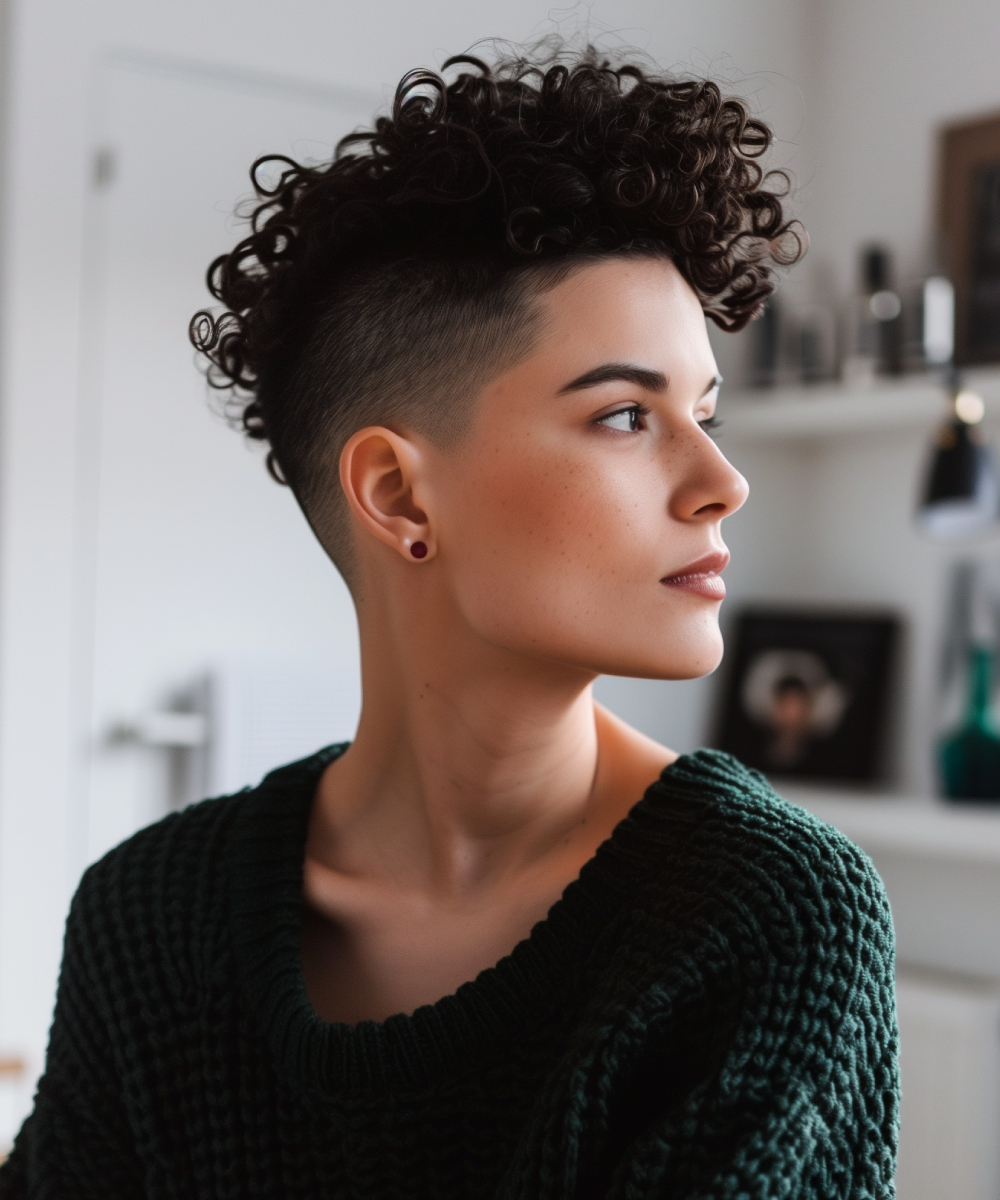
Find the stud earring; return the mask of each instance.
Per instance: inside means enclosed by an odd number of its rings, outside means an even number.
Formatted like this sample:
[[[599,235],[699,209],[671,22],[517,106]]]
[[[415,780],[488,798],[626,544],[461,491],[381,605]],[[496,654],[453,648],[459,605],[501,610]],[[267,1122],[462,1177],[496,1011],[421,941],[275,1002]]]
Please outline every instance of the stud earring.
[[[422,541],[414,541],[410,547],[410,554],[416,559],[423,559],[427,554],[428,550],[426,544]]]

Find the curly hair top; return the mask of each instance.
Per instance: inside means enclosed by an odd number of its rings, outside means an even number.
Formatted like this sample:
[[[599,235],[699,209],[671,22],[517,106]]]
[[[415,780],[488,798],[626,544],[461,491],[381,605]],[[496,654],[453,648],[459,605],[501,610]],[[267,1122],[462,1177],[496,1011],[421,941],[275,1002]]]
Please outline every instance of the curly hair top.
[[[340,449],[352,432],[366,424],[400,420],[434,437],[449,438],[464,429],[478,388],[530,350],[534,325],[532,299],[580,262],[622,253],[668,256],[699,297],[707,315],[725,330],[738,330],[759,311],[773,287],[773,268],[800,258],[803,242],[784,210],[787,176],[764,171],[758,161],[772,141],[769,128],[710,81],[679,81],[657,76],[634,64],[611,65],[589,50],[575,60],[512,58],[493,66],[466,55],[450,59],[443,68],[463,67],[450,84],[431,70],[413,70],[400,81],[390,114],[342,140],[331,163],[312,167],[275,154],[256,161],[250,173],[258,199],[246,238],[210,265],[207,286],[226,311],[196,313],[190,328],[191,342],[209,359],[209,383],[231,391],[231,406],[249,437],[270,441],[269,467],[278,480],[290,483],[320,539],[343,571],[350,563],[350,535],[336,468]],[[263,182],[263,167],[279,168],[277,182]]]

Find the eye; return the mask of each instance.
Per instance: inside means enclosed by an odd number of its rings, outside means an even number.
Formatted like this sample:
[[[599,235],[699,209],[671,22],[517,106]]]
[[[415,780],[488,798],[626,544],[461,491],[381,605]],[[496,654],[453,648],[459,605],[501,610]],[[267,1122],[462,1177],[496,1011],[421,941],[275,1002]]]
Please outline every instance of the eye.
[[[698,423],[702,430],[712,437],[714,432],[721,428],[723,422],[715,416],[711,416],[700,421]]]
[[[595,423],[613,429],[625,432],[636,432],[642,428],[642,418],[647,415],[649,410],[639,405],[634,405],[608,414],[597,419]]]

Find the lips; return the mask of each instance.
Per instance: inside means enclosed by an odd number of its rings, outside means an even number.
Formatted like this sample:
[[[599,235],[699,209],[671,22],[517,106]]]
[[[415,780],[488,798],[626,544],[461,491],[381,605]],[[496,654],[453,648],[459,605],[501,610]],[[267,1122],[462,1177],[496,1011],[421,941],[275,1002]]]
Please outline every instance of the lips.
[[[721,601],[726,596],[726,587],[721,575],[729,561],[730,556],[727,550],[712,552],[685,566],[681,571],[661,579],[661,583],[672,590],[683,591],[713,600]]]

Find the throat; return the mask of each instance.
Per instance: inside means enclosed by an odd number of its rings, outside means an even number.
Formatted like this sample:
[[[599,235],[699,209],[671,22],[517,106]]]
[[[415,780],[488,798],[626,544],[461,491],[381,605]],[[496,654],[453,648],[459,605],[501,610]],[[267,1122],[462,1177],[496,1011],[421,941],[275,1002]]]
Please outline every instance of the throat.
[[[348,1023],[381,1019],[439,1000],[509,954],[529,934],[674,755],[594,705],[588,685],[565,701],[555,720],[535,722],[529,705],[515,705],[491,726],[490,709],[499,698],[482,696],[463,713],[427,688],[428,704],[414,715],[408,708],[364,714],[355,743],[322,774],[311,813],[304,863],[303,975],[311,1003],[323,1019]]]
[[[576,839],[593,814],[594,787],[598,774],[598,741],[592,700],[587,689],[554,722],[535,725],[520,714],[504,728],[475,706],[461,716],[439,698],[394,724],[363,715],[356,742],[326,770],[320,781],[310,827],[310,852],[316,861],[342,874],[391,882],[394,886],[440,898],[443,903],[476,906],[479,897],[501,889]]]

